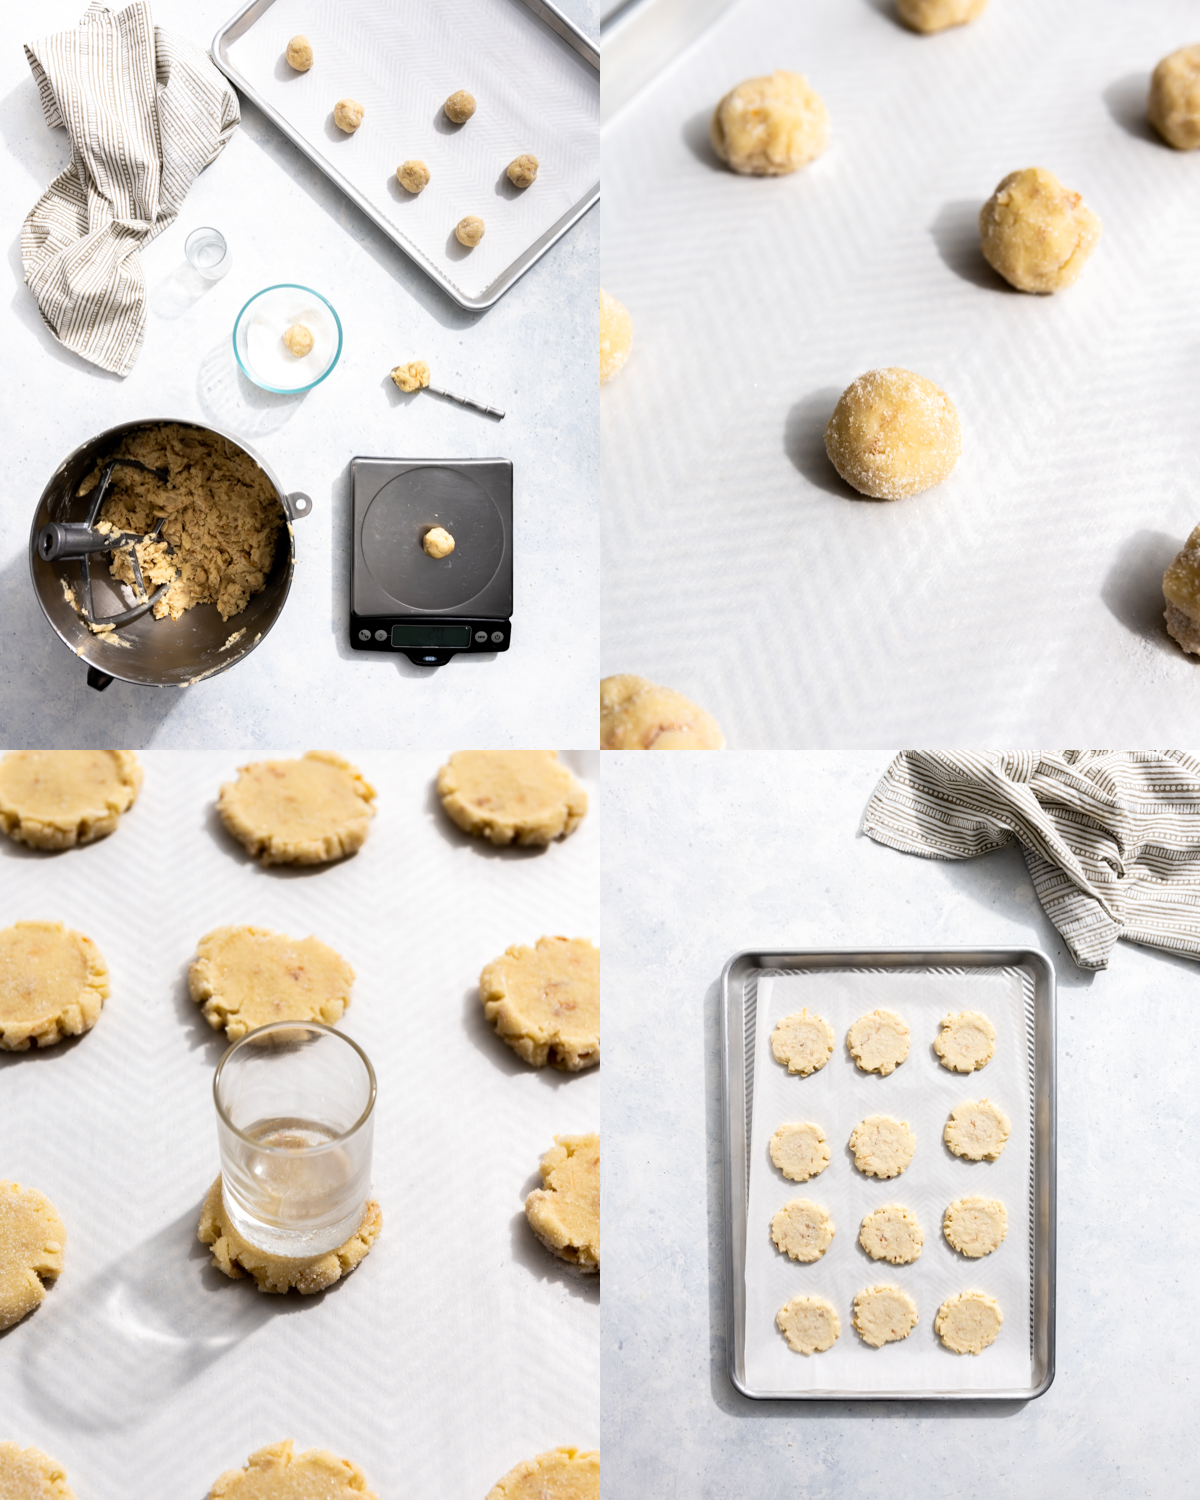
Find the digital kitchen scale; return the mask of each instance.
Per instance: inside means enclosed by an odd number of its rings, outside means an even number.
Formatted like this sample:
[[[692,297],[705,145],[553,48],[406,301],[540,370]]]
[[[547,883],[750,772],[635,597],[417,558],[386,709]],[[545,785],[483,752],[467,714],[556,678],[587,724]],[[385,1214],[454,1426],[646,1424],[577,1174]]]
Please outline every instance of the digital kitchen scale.
[[[505,459],[393,459],[357,457],[351,461],[353,535],[351,559],[350,644],[356,650],[404,654],[418,665],[442,665],[458,652],[505,652],[510,643],[513,594],[512,465]],[[424,552],[423,536],[436,526],[452,535],[456,547],[447,557],[436,559]]]

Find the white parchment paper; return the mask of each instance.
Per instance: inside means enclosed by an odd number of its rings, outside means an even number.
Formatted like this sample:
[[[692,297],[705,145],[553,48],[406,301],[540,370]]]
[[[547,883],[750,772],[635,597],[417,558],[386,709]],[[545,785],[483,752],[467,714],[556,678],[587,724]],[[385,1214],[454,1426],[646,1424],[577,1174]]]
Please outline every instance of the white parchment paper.
[[[746,1256],[745,1376],[753,1388],[772,1391],[1009,1389],[1030,1384],[1031,1270],[1031,1069],[1026,994],[1032,995],[1032,979],[1018,968],[987,970],[828,971],[759,978]],[[933,1331],[934,1316],[945,1297],[976,1288],[998,1299],[1005,1319],[998,1340],[978,1357],[948,1352]],[[882,1181],[857,1172],[847,1141],[862,1118],[879,1112],[909,1123],[918,1140],[913,1162],[898,1178]],[[946,1117],[957,1103],[982,1097],[1001,1105],[1011,1122],[1011,1135],[998,1161],[973,1163],[954,1156],[941,1140]],[[861,1072],[847,1051],[846,1032],[856,1017],[878,1008],[894,1010],[908,1022],[911,1031],[909,1059],[887,1078]],[[999,1198],[1008,1210],[1008,1234],[999,1250],[973,1261],[951,1250],[942,1233],[942,1215],[951,1200],[970,1195]],[[862,1288],[896,1283],[914,1297],[920,1320],[907,1339],[875,1349],[865,1344],[852,1327],[853,1298]],[[837,1042],[827,1066],[806,1078],[788,1074],[771,1053],[770,1036],[780,1019],[804,1007],[828,1020]],[[910,1207],[924,1228],[924,1249],[915,1264],[900,1266],[871,1259],[856,1242],[863,1215],[891,1201]],[[993,1059],[981,1070],[964,1076],[944,1069],[931,1046],[946,1013],[975,1009],[990,1017],[998,1032]],[[769,1235],[772,1216],[793,1198],[810,1198],[831,1213],[836,1235],[825,1255],[811,1264],[795,1262],[776,1249]],[[842,1327],[830,1350],[808,1357],[793,1352],[775,1326],[775,1314],[791,1296],[820,1295],[834,1304]],[[770,1160],[768,1142],[780,1124],[812,1120],[824,1129],[831,1153],[830,1166],[806,1184],[787,1181]]]

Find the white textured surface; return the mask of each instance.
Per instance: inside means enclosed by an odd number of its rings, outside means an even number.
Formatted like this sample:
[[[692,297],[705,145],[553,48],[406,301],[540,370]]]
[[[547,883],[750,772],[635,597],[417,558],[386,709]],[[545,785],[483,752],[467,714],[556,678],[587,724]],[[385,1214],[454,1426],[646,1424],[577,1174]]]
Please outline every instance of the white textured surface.
[[[598,1128],[600,1077],[526,1068],[485,1024],[476,986],[480,969],[510,943],[558,932],[598,937],[598,787],[589,774],[590,815],[571,838],[544,851],[493,851],[448,824],[432,791],[440,754],[363,756],[360,767],[380,793],[370,836],[359,855],[329,868],[262,870],[222,831],[212,803],[238,762],[228,755],[149,752],[143,794],[110,839],[60,855],[38,855],[0,838],[0,926],[21,918],[58,917],[94,937],[110,966],[112,993],[93,1032],[42,1053],[0,1054],[0,1175],[40,1188],[67,1224],[66,1269],[40,1309],[0,1337],[0,1438],[38,1446],[62,1462],[80,1500],[203,1496],[216,1476],[265,1443],[288,1437],[353,1458],[379,1495],[480,1496],[520,1458],[563,1442],[595,1447],[599,1436],[598,1288],[571,1276],[531,1238],[522,1204],[554,1135]],[[211,1076],[225,1045],[187,995],[186,969],[201,934],[232,920],[325,939],[355,966],[354,998],[340,1024],[369,1054],[379,1077],[373,1183],[383,1211],[383,1233],[361,1267],[321,1296],[269,1296],[209,1268],[209,1252],[194,1239],[201,1201],[218,1168]]]
[[[1013,1495],[1181,1496],[1191,1485],[1200,1358],[1187,1315],[1200,1213],[1193,1191],[1200,1041],[1194,1028],[1197,964],[1121,943],[1104,974],[1078,972],[1041,911],[1018,849],[955,865],[901,855],[857,835],[858,822],[888,757],[860,752],[817,755],[605,755],[606,1264],[603,1316],[605,1488],[614,1494],[692,1500],[802,1496],[807,1500],[998,1500]],[[1034,1402],[955,1405],[752,1402],[737,1395],[727,1377],[724,1326],[718,979],[729,955],[746,947],[924,944],[1035,945],[1052,957],[1059,985],[1057,1376],[1047,1394]]]
[[[1149,7],[1112,0],[994,0],[978,23],[928,38],[903,30],[885,0],[742,0],[604,128],[605,234],[601,283],[632,311],[635,345],[625,372],[600,394],[606,466],[604,672],[635,672],[683,691],[716,715],[735,748],[1005,740],[1172,744],[1200,728],[1197,666],[1164,633],[1160,574],[1200,516],[1196,487],[1198,153],[1175,153],[1153,137],[1142,118],[1150,68],[1196,34],[1195,6],[1176,0]],[[950,392],[964,424],[964,453],[951,480],[919,497],[887,504],[858,500],[827,463],[821,434],[840,391],[863,370],[893,364],[913,368]],[[1018,295],[992,274],[978,253],[977,211],[1005,173],[1033,163],[1050,167],[1102,217],[1103,238],[1075,288],[1049,299]],[[784,179],[743,179],[717,167],[706,138],[714,102],[740,79],[778,67],[805,72],[831,112],[832,144],[815,164]]]
[[[107,376],[62,349],[45,328],[22,279],[18,230],[27,211],[69,158],[65,132],[47,130],[21,43],[77,22],[87,0],[43,0],[35,7],[7,7],[0,22],[0,191],[10,285],[0,311],[7,374],[0,427],[5,449],[4,538],[0,551],[0,718],[10,743],[263,746],[329,729],[363,744],[428,746],[452,739],[479,744],[595,743],[595,681],[598,674],[595,326],[598,217],[590,213],[491,309],[481,315],[462,312],[249,104],[228,148],[195,183],[178,220],[141,255],[152,304],[142,354],[127,380]],[[262,646],[228,673],[185,690],[136,688],[115,682],[103,695],[87,688],[84,669],[46,624],[28,580],[28,531],[39,496],[58,463],[79,443],[119,422],[164,415],[208,422],[240,435],[262,454],[286,488],[311,494],[313,512],[296,526],[297,568],[286,610]],[[405,657],[356,653],[349,647],[349,461],[355,456],[508,457],[514,462],[515,593],[512,648],[506,653],[455,658],[442,669],[415,668]],[[261,392],[235,370],[230,336],[237,313],[254,291],[292,280],[328,296],[346,330],[342,357],[330,378],[301,398]],[[205,47],[234,10],[234,0],[154,0],[155,20]],[[229,241],[233,267],[224,279],[198,293],[183,260],[186,235],[204,224],[216,225]],[[403,396],[387,377],[393,365],[424,357],[437,384],[507,410],[500,424],[424,392]],[[573,2],[567,8],[584,31],[592,29],[592,6]]]

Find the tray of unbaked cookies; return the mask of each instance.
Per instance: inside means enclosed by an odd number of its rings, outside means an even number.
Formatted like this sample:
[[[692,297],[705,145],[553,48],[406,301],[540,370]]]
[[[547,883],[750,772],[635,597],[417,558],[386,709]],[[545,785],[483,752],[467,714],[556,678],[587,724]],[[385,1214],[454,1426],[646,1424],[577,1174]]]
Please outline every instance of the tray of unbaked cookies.
[[[730,1380],[744,1395],[766,1399],[1023,1400],[1041,1395],[1053,1380],[1055,1325],[1055,981],[1051,961],[1036,949],[743,951],[731,958],[722,975],[726,1292]]]
[[[348,198],[462,307],[476,311],[490,306],[565,233],[599,198],[599,55],[594,45],[546,0],[295,0],[251,0],[215,36],[211,51],[219,68]]]

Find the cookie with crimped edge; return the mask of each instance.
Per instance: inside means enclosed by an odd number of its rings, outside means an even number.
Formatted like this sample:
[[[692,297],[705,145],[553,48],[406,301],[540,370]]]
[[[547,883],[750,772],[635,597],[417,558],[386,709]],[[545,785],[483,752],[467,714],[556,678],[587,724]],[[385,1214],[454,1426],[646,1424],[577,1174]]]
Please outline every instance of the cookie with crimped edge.
[[[597,1450],[579,1450],[572,1447],[560,1447],[537,1455],[518,1464],[497,1482],[488,1493],[484,1500],[600,1500],[600,1456]]]
[[[358,1466],[325,1450],[311,1449],[295,1455],[292,1440],[288,1439],[264,1447],[251,1454],[244,1468],[226,1471],[214,1483],[209,1492],[209,1500],[378,1500],[378,1496],[368,1486],[365,1474]]]
[[[850,1027],[847,1034],[848,1049],[860,1070],[887,1076],[906,1060],[909,1050],[910,1029],[904,1019],[892,1011],[878,1009],[858,1018]]]
[[[967,1291],[948,1298],[941,1304],[935,1319],[935,1329],[945,1347],[956,1353],[978,1354],[995,1341],[1003,1323],[1003,1315],[998,1303],[994,1298],[980,1291]]]
[[[969,1073],[985,1066],[993,1057],[996,1032],[993,1023],[979,1011],[965,1011],[946,1015],[941,1024],[941,1029],[933,1044],[935,1050],[943,1066],[954,1072]]]
[[[131,751],[79,750],[11,751],[0,760],[0,829],[12,839],[40,850],[63,850],[99,839],[115,831],[121,815],[132,806],[142,785],[143,770]]]
[[[779,1021],[772,1033],[771,1044],[773,1055],[778,1062],[787,1066],[788,1072],[808,1076],[824,1067],[833,1052],[835,1043],[833,1030],[821,1016],[809,1013],[805,1007]]]
[[[860,1291],[854,1298],[852,1324],[864,1342],[879,1349],[889,1342],[904,1340],[918,1323],[918,1310],[912,1297],[899,1286],[880,1284]]]
[[[375,790],[351,763],[333,752],[309,751],[302,758],[253,762],[239,768],[237,780],[221,786],[217,804],[218,812],[227,831],[265,865],[286,864],[309,865],[337,861],[357,851],[366,841],[374,811]]]
[[[1005,1112],[986,1098],[975,1101],[964,1101],[951,1111],[944,1129],[944,1141],[955,1155],[972,1161],[995,1160],[1000,1156],[1010,1135],[1011,1123]]]
[[[810,1264],[823,1256],[834,1238],[835,1230],[831,1217],[825,1209],[811,1200],[795,1199],[789,1202],[773,1216],[770,1227],[771,1237],[776,1248],[793,1260]]]
[[[24,1051],[34,1044],[43,1049],[92,1029],[110,992],[108,967],[92,939],[55,921],[22,921],[0,931],[0,1051]]]
[[[350,1002],[355,972],[349,963],[326,944],[311,936],[300,940],[261,927],[225,925],[208,933],[197,943],[196,956],[189,969],[189,992],[214,1030],[224,1029],[227,1037],[234,1042],[252,1030],[275,1020],[319,1021],[335,1025]]]
[[[680,693],[631,674],[622,674],[603,679],[601,683],[600,737],[602,750],[718,750],[724,748],[724,736],[711,715]]]
[[[68,1485],[64,1468],[58,1463],[36,1448],[21,1449],[15,1442],[0,1441],[0,1500],[75,1500],[74,1492]]]
[[[578,827],[589,807],[586,791],[552,750],[481,750],[455,752],[438,771],[437,789],[447,815],[466,832],[499,845],[543,846],[569,835]]]
[[[567,1071],[578,1071],[597,1065],[600,1059],[600,952],[588,939],[542,936],[534,947],[516,944],[482,970],[479,983],[485,1015],[503,1041],[526,1062],[539,1067],[549,1065]]]
[[[13,1326],[41,1304],[46,1294],[45,1280],[53,1280],[62,1272],[66,1234],[62,1219],[44,1194],[11,1181],[0,1181],[0,1331]]]
[[[532,1232],[545,1247],[580,1273],[595,1274],[600,1270],[600,1136],[596,1133],[577,1136],[555,1136],[556,1145],[541,1158],[540,1166],[543,1188],[533,1190],[525,1199],[525,1213]]]
[[[228,1277],[236,1279],[248,1274],[254,1280],[259,1291],[281,1294],[293,1289],[305,1296],[320,1292],[354,1269],[367,1255],[381,1231],[382,1217],[379,1202],[369,1199],[357,1231],[339,1248],[317,1255],[287,1258],[252,1246],[233,1226],[223,1203],[222,1181],[219,1175],[205,1198],[197,1233],[200,1241],[211,1247],[213,1264]]]
[[[832,1304],[822,1297],[801,1295],[793,1298],[780,1309],[776,1316],[776,1325],[793,1351],[808,1355],[829,1349],[840,1335],[840,1320]]]
[[[943,1221],[943,1234],[953,1249],[970,1258],[980,1258],[993,1252],[1003,1243],[1007,1232],[1007,1215],[1005,1205],[999,1200],[973,1196],[954,1200],[945,1211]]]
[[[830,1153],[825,1134],[820,1126],[812,1122],[798,1122],[781,1125],[771,1137],[768,1150],[773,1164],[791,1181],[804,1182],[824,1171],[830,1160]]]
[[[915,1152],[916,1138],[907,1122],[898,1121],[889,1116],[871,1115],[860,1122],[851,1133],[849,1144],[854,1155],[855,1165],[864,1175],[887,1179],[900,1175],[912,1161]]]
[[[893,1264],[910,1264],[920,1256],[924,1240],[923,1230],[914,1213],[903,1205],[892,1203],[880,1207],[865,1215],[860,1226],[859,1242],[864,1251],[874,1259],[887,1261]]]

